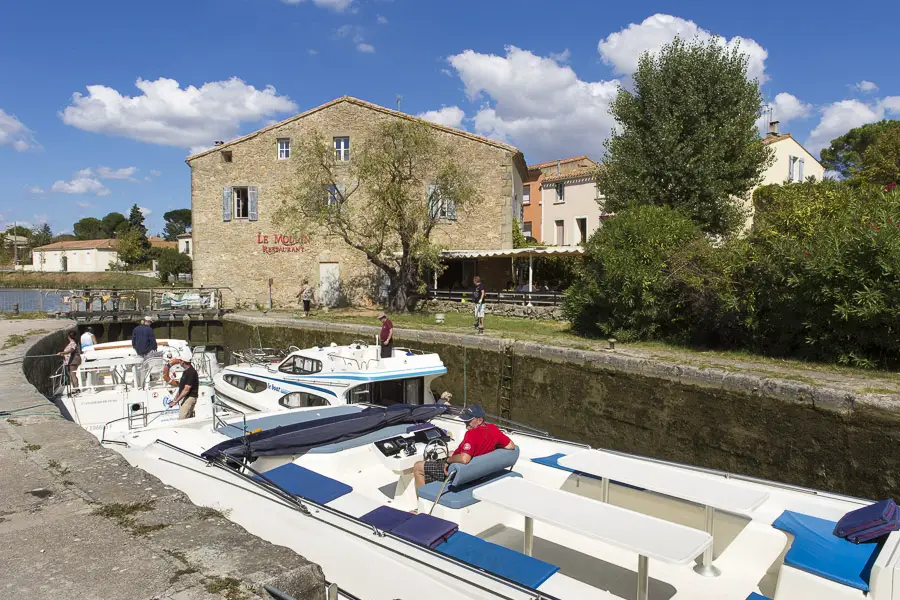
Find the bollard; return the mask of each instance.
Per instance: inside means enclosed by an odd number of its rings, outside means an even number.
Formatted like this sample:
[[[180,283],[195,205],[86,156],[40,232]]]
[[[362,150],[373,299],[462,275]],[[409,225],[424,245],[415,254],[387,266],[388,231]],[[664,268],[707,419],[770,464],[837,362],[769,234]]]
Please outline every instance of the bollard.
[[[14,316],[18,316],[19,314],[19,304],[17,303],[16,302],[13,306],[13,310],[12,312]]]
[[[615,350],[615,345],[617,340],[614,338],[609,338],[608,341],[608,349],[611,350]]]

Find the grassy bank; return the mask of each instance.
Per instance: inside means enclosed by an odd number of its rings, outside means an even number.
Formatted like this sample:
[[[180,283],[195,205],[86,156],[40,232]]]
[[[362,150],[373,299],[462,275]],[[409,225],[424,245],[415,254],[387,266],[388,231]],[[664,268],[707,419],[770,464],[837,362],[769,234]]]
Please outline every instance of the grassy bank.
[[[82,273],[50,273],[17,272],[13,273],[0,273],[0,288],[84,289],[98,288],[103,289],[140,289],[156,287],[163,287],[158,278],[144,276],[118,272]],[[184,283],[178,283],[175,287],[190,287]],[[164,287],[171,287],[170,283]]]

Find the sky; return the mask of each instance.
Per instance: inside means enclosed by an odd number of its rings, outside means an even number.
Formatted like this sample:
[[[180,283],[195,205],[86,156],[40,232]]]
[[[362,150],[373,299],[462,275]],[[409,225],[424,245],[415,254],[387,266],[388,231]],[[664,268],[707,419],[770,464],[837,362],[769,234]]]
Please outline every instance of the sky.
[[[675,37],[714,39],[748,54],[749,75],[758,79],[775,119],[814,154],[848,129],[885,118],[900,118],[900,81],[897,74],[896,22],[900,21],[899,2],[877,0],[858,10],[843,2],[797,0],[780,4],[681,0],[677,2],[564,0],[159,0],[150,4],[114,0],[6,0],[0,14],[0,225],[49,223],[55,233],[71,232],[76,220],[140,206],[152,234],[163,231],[165,211],[190,207],[189,153],[250,132],[346,94],[435,121],[515,144],[532,163],[586,154],[598,160],[614,123],[607,110],[620,85],[627,87],[641,52],[657,50]]]

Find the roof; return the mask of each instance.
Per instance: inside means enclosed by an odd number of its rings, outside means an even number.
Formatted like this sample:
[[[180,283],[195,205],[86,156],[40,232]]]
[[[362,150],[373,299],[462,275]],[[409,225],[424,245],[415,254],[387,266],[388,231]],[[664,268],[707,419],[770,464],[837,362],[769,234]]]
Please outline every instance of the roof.
[[[192,238],[192,233],[188,232],[187,233],[183,233],[176,236],[176,239],[185,239]]]
[[[528,167],[529,170],[539,169],[541,168],[553,166],[557,164],[564,164],[572,162],[576,162],[582,160],[592,160],[586,155],[581,155],[581,156],[566,158],[567,159],[554,160],[536,164],[530,165]]]
[[[346,102],[389,115],[425,124],[438,130],[483,143],[517,154],[521,153],[516,147],[485,137],[473,134],[466,131],[445,126],[424,119],[349,96],[343,96],[336,99],[289,118],[246,135],[229,141],[210,149],[191,155],[186,158],[187,163],[197,158],[223,149],[227,147],[247,140],[330,107]]]
[[[787,139],[793,139],[791,133],[783,133],[785,134],[769,135],[763,138],[763,143],[767,145],[781,141]]]
[[[440,253],[441,258],[446,259],[494,258],[501,257],[505,258],[554,255],[575,256],[584,254],[584,248],[580,246],[536,246],[520,248],[499,250],[445,250]]]
[[[169,241],[163,240],[151,239],[150,241],[151,247],[158,248],[166,248],[177,249],[177,241]]]
[[[60,241],[36,248],[33,250],[41,251],[64,250],[99,249],[103,249],[114,250],[118,241],[114,239],[94,239],[92,240],[82,240]]]
[[[596,172],[596,168],[587,168],[585,169],[581,169],[565,174],[549,176],[545,176],[542,181],[543,184],[558,182],[572,179],[587,178],[593,178]]]

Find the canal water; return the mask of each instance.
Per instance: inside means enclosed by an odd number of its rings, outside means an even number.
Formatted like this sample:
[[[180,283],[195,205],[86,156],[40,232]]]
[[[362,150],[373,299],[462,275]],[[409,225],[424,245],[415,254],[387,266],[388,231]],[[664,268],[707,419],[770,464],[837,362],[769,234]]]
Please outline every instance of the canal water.
[[[62,305],[62,294],[58,292],[41,290],[0,288],[0,312],[13,312],[18,304],[19,312],[59,312]]]

